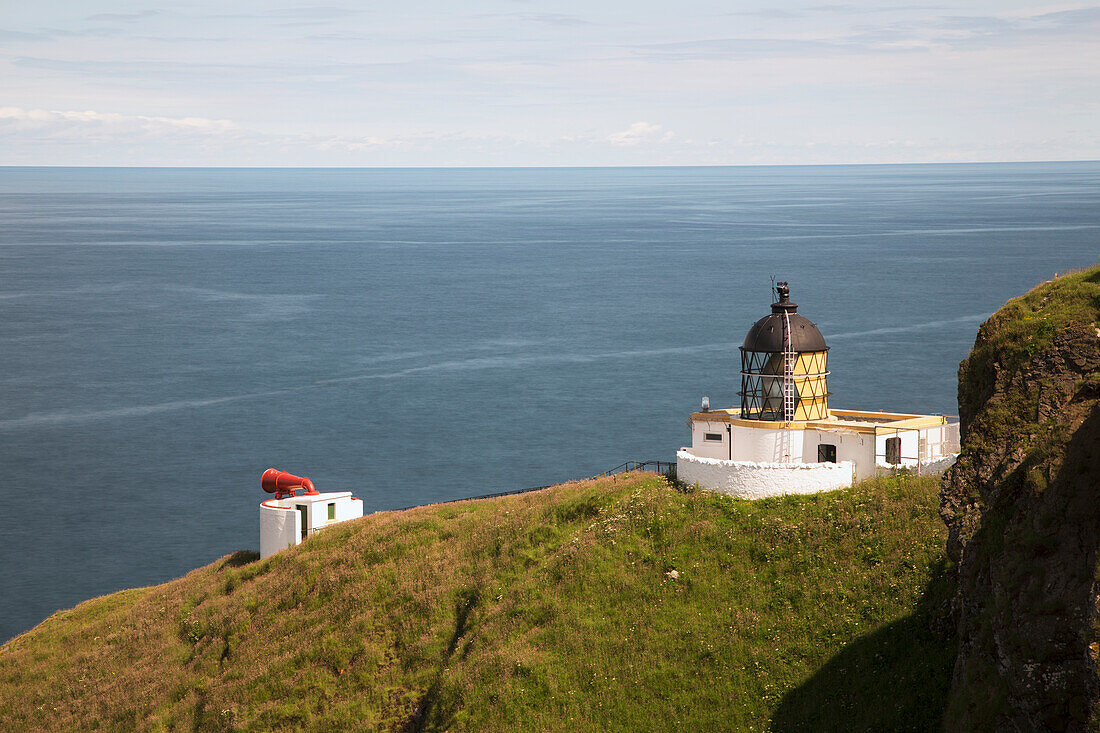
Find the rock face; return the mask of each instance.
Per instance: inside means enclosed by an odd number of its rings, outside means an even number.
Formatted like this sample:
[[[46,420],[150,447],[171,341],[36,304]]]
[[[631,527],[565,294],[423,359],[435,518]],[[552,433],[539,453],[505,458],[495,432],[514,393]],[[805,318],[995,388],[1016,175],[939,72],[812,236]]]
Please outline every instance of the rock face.
[[[1089,650],[1097,636],[1097,565],[1100,537],[1100,271],[1099,267],[1047,282],[1009,303],[981,326],[973,350],[959,369],[959,402],[963,453],[943,478],[940,513],[949,531],[948,554],[956,563],[958,585],[951,610],[960,643],[945,720],[946,730],[1085,730],[1100,695],[1095,654]]]

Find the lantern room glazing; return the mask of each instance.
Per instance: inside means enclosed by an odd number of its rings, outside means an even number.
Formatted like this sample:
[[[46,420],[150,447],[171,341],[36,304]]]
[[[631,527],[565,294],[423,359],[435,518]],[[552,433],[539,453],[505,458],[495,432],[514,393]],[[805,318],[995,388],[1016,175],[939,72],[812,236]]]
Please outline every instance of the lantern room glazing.
[[[779,282],[775,288],[780,299],[772,305],[772,313],[756,322],[749,331],[741,348],[741,404],[740,415],[741,419],[785,422],[828,419],[827,363],[828,347],[816,325],[797,313],[797,305],[789,300],[789,289],[786,282]]]

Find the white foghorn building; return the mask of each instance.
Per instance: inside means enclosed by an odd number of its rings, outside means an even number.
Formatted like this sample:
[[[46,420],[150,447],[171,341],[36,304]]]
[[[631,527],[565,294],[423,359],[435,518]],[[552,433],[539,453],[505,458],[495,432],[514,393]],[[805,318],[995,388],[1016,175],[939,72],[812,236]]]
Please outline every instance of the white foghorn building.
[[[959,442],[958,425],[943,416],[829,409],[827,344],[815,324],[797,313],[797,305],[790,301],[787,283],[777,283],[778,301],[772,304],[772,313],[753,324],[741,348],[741,406],[711,410],[705,397],[702,410],[691,415],[692,444],[677,451],[677,478],[686,483],[748,499],[787,494],[804,494],[841,488],[881,472],[905,468],[918,472],[940,472],[954,461]]]
[[[260,503],[260,553],[261,559],[301,542],[310,535],[334,524],[363,516],[363,501],[353,497],[350,491],[318,493],[308,478],[300,477],[274,469],[269,469],[261,476],[261,485],[264,490],[275,494],[275,498]],[[300,489],[304,491],[302,495],[295,494]]]

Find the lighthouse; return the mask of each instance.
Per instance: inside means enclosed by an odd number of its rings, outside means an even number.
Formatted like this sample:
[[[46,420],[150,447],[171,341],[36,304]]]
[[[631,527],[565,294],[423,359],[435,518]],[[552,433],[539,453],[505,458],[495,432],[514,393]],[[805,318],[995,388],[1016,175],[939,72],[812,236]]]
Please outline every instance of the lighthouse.
[[[741,348],[741,418],[748,420],[795,422],[799,421],[828,419],[827,364],[828,346],[815,324],[797,312],[797,305],[790,301],[788,283],[781,282],[775,287],[779,300],[771,305],[772,313],[757,321],[748,332]]]
[[[794,493],[812,493],[845,487],[860,479],[903,468],[918,472],[938,472],[949,466],[958,451],[958,424],[941,415],[830,409],[828,383],[828,346],[818,327],[791,302],[788,282],[778,282],[770,313],[752,324],[740,349],[740,405],[712,410],[706,397],[700,411],[691,414],[692,444],[677,451],[677,474],[680,481],[747,499]]]

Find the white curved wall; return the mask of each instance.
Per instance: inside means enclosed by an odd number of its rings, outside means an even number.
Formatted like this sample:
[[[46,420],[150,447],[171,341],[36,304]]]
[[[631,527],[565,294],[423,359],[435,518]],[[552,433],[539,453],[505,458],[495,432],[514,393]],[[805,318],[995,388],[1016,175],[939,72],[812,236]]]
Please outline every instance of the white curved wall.
[[[850,460],[834,463],[781,463],[723,460],[696,456],[682,448],[677,454],[677,478],[689,486],[698,483],[700,487],[747,499],[753,499],[790,494],[807,494],[843,488],[852,485],[854,465]]]
[[[300,541],[300,514],[296,509],[269,505],[266,501],[260,505],[260,558],[265,558],[279,551],[296,544]]]

